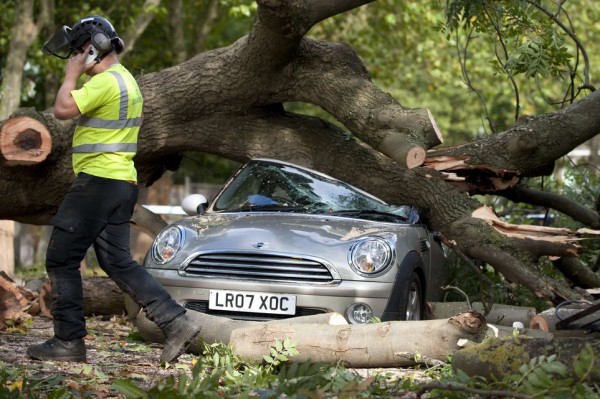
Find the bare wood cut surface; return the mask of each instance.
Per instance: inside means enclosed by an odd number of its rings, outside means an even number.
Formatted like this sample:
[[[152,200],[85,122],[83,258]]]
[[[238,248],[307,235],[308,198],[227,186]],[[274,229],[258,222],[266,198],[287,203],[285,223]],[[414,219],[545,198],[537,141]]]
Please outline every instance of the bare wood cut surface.
[[[52,144],[52,139],[47,127],[36,119],[21,116],[8,119],[2,126],[0,130],[0,149],[2,154],[6,160],[8,166],[37,164],[45,160],[51,152]]]

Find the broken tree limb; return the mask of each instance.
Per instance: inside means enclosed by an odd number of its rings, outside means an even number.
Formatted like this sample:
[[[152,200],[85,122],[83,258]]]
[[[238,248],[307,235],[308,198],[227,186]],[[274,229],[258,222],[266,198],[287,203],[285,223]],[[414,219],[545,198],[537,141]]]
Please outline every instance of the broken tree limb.
[[[581,235],[596,235],[600,236],[600,230],[582,229],[575,231],[565,228],[559,228],[535,225],[513,224],[502,221],[489,207],[483,206],[472,212],[472,217],[484,220],[497,231],[508,237],[519,240],[526,240],[522,245],[526,247],[527,251],[537,256],[548,255],[562,256],[569,255],[576,255],[584,249],[576,243],[584,239]]]
[[[498,194],[514,202],[523,202],[556,210],[569,216],[585,225],[595,229],[600,228],[600,213],[581,204],[569,198],[552,192],[539,190],[529,187],[524,184],[519,184],[511,189],[500,192]]]
[[[534,357],[556,355],[556,360],[566,365],[571,377],[576,377],[573,368],[573,363],[587,347],[591,348],[595,354],[600,353],[600,341],[596,338],[559,337],[547,338],[531,337],[519,335],[515,337],[502,337],[488,340],[477,345],[457,351],[452,358],[452,368],[463,370],[467,375],[501,379],[505,375],[519,373],[519,368],[523,365],[527,365]],[[590,377],[592,381],[600,382],[600,368],[590,364]],[[559,376],[564,378],[569,376]]]
[[[29,165],[41,163],[47,158],[51,151],[52,147],[52,139],[49,131],[45,124],[36,119],[26,116],[15,116],[5,121],[0,130],[0,151],[6,160],[6,165],[10,166],[19,165]]]
[[[132,224],[143,232],[151,237],[156,237],[164,227],[166,227],[167,223],[161,216],[152,212],[146,208],[136,203],[134,210],[131,221]]]
[[[562,272],[564,276],[570,280],[576,285],[583,288],[595,288],[600,287],[600,275],[596,273],[589,267],[582,262],[578,257],[572,256],[565,256],[551,260],[555,267]]]
[[[525,326],[529,326],[533,318],[537,313],[535,308],[531,307],[523,307],[498,304],[493,304],[489,313],[485,314],[484,305],[480,302],[475,302],[471,303],[471,310],[466,302],[431,302],[427,304],[432,318],[435,319],[442,319],[451,317],[465,311],[474,310],[481,314],[484,314],[488,323],[496,325],[509,326],[513,326],[513,322],[521,322]]]

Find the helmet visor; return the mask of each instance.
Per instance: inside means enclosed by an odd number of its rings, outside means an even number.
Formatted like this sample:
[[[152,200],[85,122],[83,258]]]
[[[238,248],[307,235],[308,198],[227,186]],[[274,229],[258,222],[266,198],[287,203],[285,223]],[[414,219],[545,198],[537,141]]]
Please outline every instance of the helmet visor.
[[[42,47],[42,51],[44,55],[53,55],[58,57],[64,59],[68,58],[72,53],[73,49],[70,44],[70,36],[71,28],[67,26],[63,26],[60,30],[56,32],[48,42]]]

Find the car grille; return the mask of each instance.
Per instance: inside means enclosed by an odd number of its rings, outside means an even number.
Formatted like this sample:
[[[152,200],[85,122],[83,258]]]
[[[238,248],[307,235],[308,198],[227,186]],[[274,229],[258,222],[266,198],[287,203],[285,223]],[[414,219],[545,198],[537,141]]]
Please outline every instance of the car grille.
[[[283,315],[243,312],[213,310],[208,308],[208,301],[187,301],[184,306],[185,308],[199,312],[217,316],[227,317],[232,319],[241,320],[263,321],[280,320],[288,318],[313,315],[327,313],[328,309],[301,307],[297,307],[295,315]]]
[[[238,279],[257,281],[314,283],[325,284],[335,281],[331,271],[319,260],[293,256],[286,254],[262,252],[208,252],[197,255],[184,269],[186,275],[200,277]]]

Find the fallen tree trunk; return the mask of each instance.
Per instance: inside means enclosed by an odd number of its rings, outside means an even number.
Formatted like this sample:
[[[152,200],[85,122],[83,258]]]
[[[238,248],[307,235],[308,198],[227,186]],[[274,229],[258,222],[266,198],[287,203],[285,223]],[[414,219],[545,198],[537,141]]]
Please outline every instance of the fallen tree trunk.
[[[487,327],[484,318],[475,311],[467,312],[448,319],[419,321],[397,321],[360,325],[347,325],[341,314],[328,314],[287,319],[283,321],[262,322],[234,320],[187,310],[202,326],[197,340],[189,346],[188,351],[197,354],[203,354],[203,343],[222,343],[232,345],[234,353],[252,361],[262,361],[263,357],[276,342],[290,338],[298,341],[296,348],[299,352],[292,360],[300,362],[308,361],[330,363],[341,363],[349,367],[395,367],[444,362],[447,358],[469,342],[479,342],[485,334]],[[144,316],[142,311],[135,316],[135,323],[143,338],[155,342],[161,342],[164,338],[158,327]]]
[[[84,298],[83,308],[85,316],[101,315],[121,315],[126,313],[126,309],[123,292],[110,278],[95,276],[93,277],[87,277],[82,279]],[[48,280],[42,287],[39,295],[40,307],[43,314],[47,317],[52,318],[50,313],[51,297],[51,285]]]
[[[418,321],[400,321],[380,323],[340,326],[320,326],[312,324],[297,324],[287,323],[266,324],[240,328],[233,331],[229,342],[234,348],[235,353],[252,360],[260,360],[264,354],[269,353],[269,348],[275,345],[275,341],[282,341],[286,338],[296,339],[298,343],[296,349],[300,352],[292,360],[300,362],[313,361],[311,362],[340,363],[348,367],[360,368],[383,367],[400,367],[445,360],[461,348],[461,342],[468,340],[478,341],[487,328],[484,319],[475,312],[466,312],[449,319]]]

